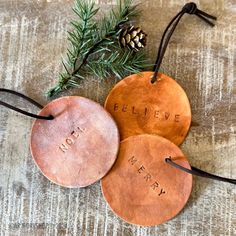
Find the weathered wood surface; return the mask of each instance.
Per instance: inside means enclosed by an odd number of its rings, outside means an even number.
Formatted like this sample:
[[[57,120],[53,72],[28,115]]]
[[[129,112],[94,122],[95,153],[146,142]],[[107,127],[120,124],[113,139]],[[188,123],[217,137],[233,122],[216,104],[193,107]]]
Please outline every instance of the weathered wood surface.
[[[198,178],[194,178],[194,186],[190,200],[183,212],[172,221],[160,226],[147,228],[129,225],[116,217],[109,209],[101,194],[99,183],[85,189],[79,189],[69,190],[50,183],[40,172],[34,164],[29,151],[29,135],[33,120],[0,107],[0,229],[1,235],[161,235],[236,235],[236,188],[232,185]],[[200,0],[196,1],[202,9],[218,16],[218,22],[216,28],[211,28],[195,17],[185,16],[175,33],[168,48],[162,67],[162,71],[175,78],[187,92],[192,106],[193,120],[200,125],[192,127],[190,132],[182,147],[192,164],[205,170],[228,177],[236,178],[236,78],[236,0]],[[66,32],[69,20],[73,15],[71,10],[72,0],[0,0],[0,86],[17,90],[26,94],[44,104],[48,102],[43,93],[54,84],[58,73],[62,68],[60,62],[61,54],[65,51],[66,43]],[[150,58],[154,61],[155,55],[162,32],[169,21],[186,1],[182,0],[165,1],[161,0],[142,1],[143,16],[140,23],[149,36],[148,47]],[[109,80],[99,80],[91,78],[81,84],[81,88],[71,93],[87,97],[103,103],[108,92],[117,81],[113,79]],[[112,0],[100,0],[96,2],[105,10],[112,6]],[[8,96],[4,95],[0,97],[14,101]]]

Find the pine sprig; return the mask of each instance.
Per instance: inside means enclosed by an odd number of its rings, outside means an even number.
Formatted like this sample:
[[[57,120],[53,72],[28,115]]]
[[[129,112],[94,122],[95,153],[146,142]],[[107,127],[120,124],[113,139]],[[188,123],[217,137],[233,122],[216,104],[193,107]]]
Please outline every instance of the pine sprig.
[[[99,22],[96,22],[94,18],[99,9],[95,7],[95,2],[88,0],[76,0],[73,10],[78,18],[78,20],[71,22],[73,28],[72,32],[68,32],[68,41],[70,42],[70,46],[67,52],[67,57],[62,62],[65,72],[60,74],[58,84],[48,92],[48,96],[51,97],[60,92],[66,89],[78,87],[80,86],[80,80],[91,74],[100,77],[110,77],[115,75],[119,78],[124,77],[131,73],[136,73],[144,69],[147,65],[145,56],[142,52],[135,53],[126,49],[122,49],[118,47],[118,41],[117,37],[121,30],[123,25],[129,23],[132,18],[138,16],[139,12],[136,7],[132,5],[133,0],[118,0],[118,6],[116,9],[112,9],[108,15],[103,17]]]
[[[68,49],[67,59],[68,57],[68,62],[72,62],[73,63],[68,65],[72,66],[75,71],[76,67],[78,60],[83,60],[83,58],[88,52],[88,50],[96,41],[98,39],[90,36],[97,32],[97,27],[95,22],[91,21],[91,19],[95,16],[99,9],[100,8],[95,8],[95,2],[89,3],[89,1],[84,1],[77,0],[76,4],[73,10],[76,14],[79,17],[80,21],[72,21],[71,23],[74,29],[74,31],[67,33],[69,34],[68,39],[71,43],[72,48],[73,52]]]
[[[124,51],[126,52],[121,53],[118,51],[109,55],[105,54],[102,54],[102,56],[96,60],[90,60],[90,61],[86,66],[88,70],[90,73],[95,75],[98,77],[111,77],[115,75],[119,79],[121,79],[127,75],[127,73],[130,74],[137,73],[141,71],[144,67],[147,67],[151,65],[147,64],[145,54],[141,53],[136,53],[132,51],[128,50]]]
[[[122,26],[128,22],[132,19],[138,16],[140,12],[137,10],[137,6],[132,6],[132,4],[133,0],[128,0],[122,1],[120,0],[116,3],[118,4],[118,8],[116,9],[112,9],[108,16],[104,16],[101,21],[99,25],[100,31],[100,38],[104,38],[118,34]]]

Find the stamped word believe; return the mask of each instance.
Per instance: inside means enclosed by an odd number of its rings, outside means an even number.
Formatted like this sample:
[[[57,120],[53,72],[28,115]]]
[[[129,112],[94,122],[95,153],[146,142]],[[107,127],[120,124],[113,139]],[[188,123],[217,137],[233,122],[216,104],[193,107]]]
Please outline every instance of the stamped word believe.
[[[141,109],[139,107],[139,109],[135,106],[132,105],[122,104],[115,103],[113,107],[114,112],[120,112],[129,114],[135,116],[144,116],[142,117],[151,116],[159,120],[166,121],[172,121],[177,123],[180,122],[180,114],[171,114],[170,112],[166,111],[154,110],[147,107],[145,107]]]
[[[79,127],[76,127],[76,129],[72,131],[70,135],[66,138],[65,139],[63,143],[59,146],[60,151],[64,153],[65,153],[69,150],[71,146],[75,144],[76,141],[85,131],[84,127],[83,129]]]
[[[137,174],[140,175],[140,176],[152,190],[156,192],[158,196],[162,196],[162,195],[166,194],[166,192],[161,185],[147,169],[144,165],[140,164],[138,164],[138,159],[137,159],[133,156],[127,161],[131,164],[129,165],[136,167]]]

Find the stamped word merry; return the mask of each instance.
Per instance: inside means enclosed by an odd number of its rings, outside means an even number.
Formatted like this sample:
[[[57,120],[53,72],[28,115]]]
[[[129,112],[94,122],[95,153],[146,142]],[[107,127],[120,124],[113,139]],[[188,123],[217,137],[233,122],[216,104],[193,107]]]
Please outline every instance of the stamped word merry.
[[[114,112],[120,112],[129,114],[135,116],[144,116],[142,117],[151,116],[159,120],[166,121],[172,121],[177,123],[180,122],[180,114],[171,114],[170,112],[166,111],[154,110],[150,108],[146,107],[140,109],[133,105],[122,104],[115,103],[113,107]]]
[[[166,194],[166,192],[160,184],[154,177],[147,169],[144,165],[142,165],[138,164],[138,159],[136,159],[133,155],[128,161],[131,165],[137,167],[136,170],[137,170],[137,174],[140,175],[150,188],[157,193],[158,197],[159,196]]]
[[[66,137],[63,143],[59,146],[60,151],[64,153],[66,153],[73,144],[75,144],[76,140],[84,133],[85,129],[83,127],[83,129],[79,127],[75,127],[77,128],[71,132],[70,136]]]

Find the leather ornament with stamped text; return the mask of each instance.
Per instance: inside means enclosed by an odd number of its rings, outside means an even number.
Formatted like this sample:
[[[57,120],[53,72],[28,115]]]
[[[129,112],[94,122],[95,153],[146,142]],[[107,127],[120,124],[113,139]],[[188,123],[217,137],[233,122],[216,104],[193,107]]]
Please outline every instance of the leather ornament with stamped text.
[[[20,109],[0,100],[0,104],[8,108],[16,111],[30,117],[36,118],[32,126],[30,147],[33,159],[41,171],[48,179],[57,184],[68,188],[85,187],[94,183],[102,178],[110,169],[116,160],[119,147],[119,133],[116,124],[108,112],[101,106],[97,103],[86,98],[77,96],[73,96],[63,97],[52,101],[44,107],[28,97],[15,91],[0,88],[0,92],[11,93],[28,101],[41,109],[38,115],[33,114]]]
[[[105,107],[111,114],[117,123],[122,140],[131,136],[145,133],[152,134],[156,134],[166,138],[178,145],[183,142],[188,132],[191,122],[191,110],[188,98],[184,91],[176,81],[169,77],[163,74],[159,74],[159,79],[157,83],[152,84],[151,80],[153,76],[153,72],[142,72],[142,73],[130,75],[121,81],[112,89],[107,98],[105,103]]]
[[[183,209],[187,202],[191,193],[192,187],[192,175],[219,181],[236,185],[236,179],[223,177],[209,173],[190,165],[188,161],[178,146],[166,139],[157,135],[152,135],[144,134],[127,138],[121,142],[119,155],[115,164],[109,173],[102,179],[101,184],[104,197],[114,213],[127,222],[133,224],[144,226],[152,226],[161,224],[166,222],[174,217]]]
[[[105,108],[111,113],[118,125],[120,131],[121,139],[124,139],[130,136],[146,133],[160,135],[179,145],[183,142],[187,134],[191,124],[191,111],[189,101],[186,94],[179,84],[171,78],[163,73],[158,73],[170,39],[183,15],[187,13],[190,14],[194,14],[211,26],[214,26],[213,22],[208,19],[216,20],[216,17],[210,15],[198,9],[195,3],[187,3],[179,13],[171,20],[163,34],[160,44],[153,72],[144,72],[137,74],[130,75],[121,81],[112,89],[107,98],[105,104]]]
[[[46,115],[50,114],[55,118],[51,121],[35,120],[32,128],[31,139],[31,153],[36,163],[44,175],[54,183],[67,187],[85,187],[92,184],[100,179],[110,170],[116,159],[119,146],[119,135],[117,127],[110,115],[97,103],[85,98],[77,96],[63,97],[51,102],[41,110],[40,115]]]
[[[188,161],[180,149],[174,144],[165,138],[155,135],[143,134],[127,138],[121,142],[118,158],[110,172],[103,178],[101,182],[103,194],[107,202],[111,208],[117,215],[128,223],[146,226],[152,226],[161,224],[173,218],[183,209],[189,198],[192,188],[192,176],[185,172],[180,171],[167,164],[165,158],[171,155],[173,160],[180,165],[188,169],[190,168]]]

